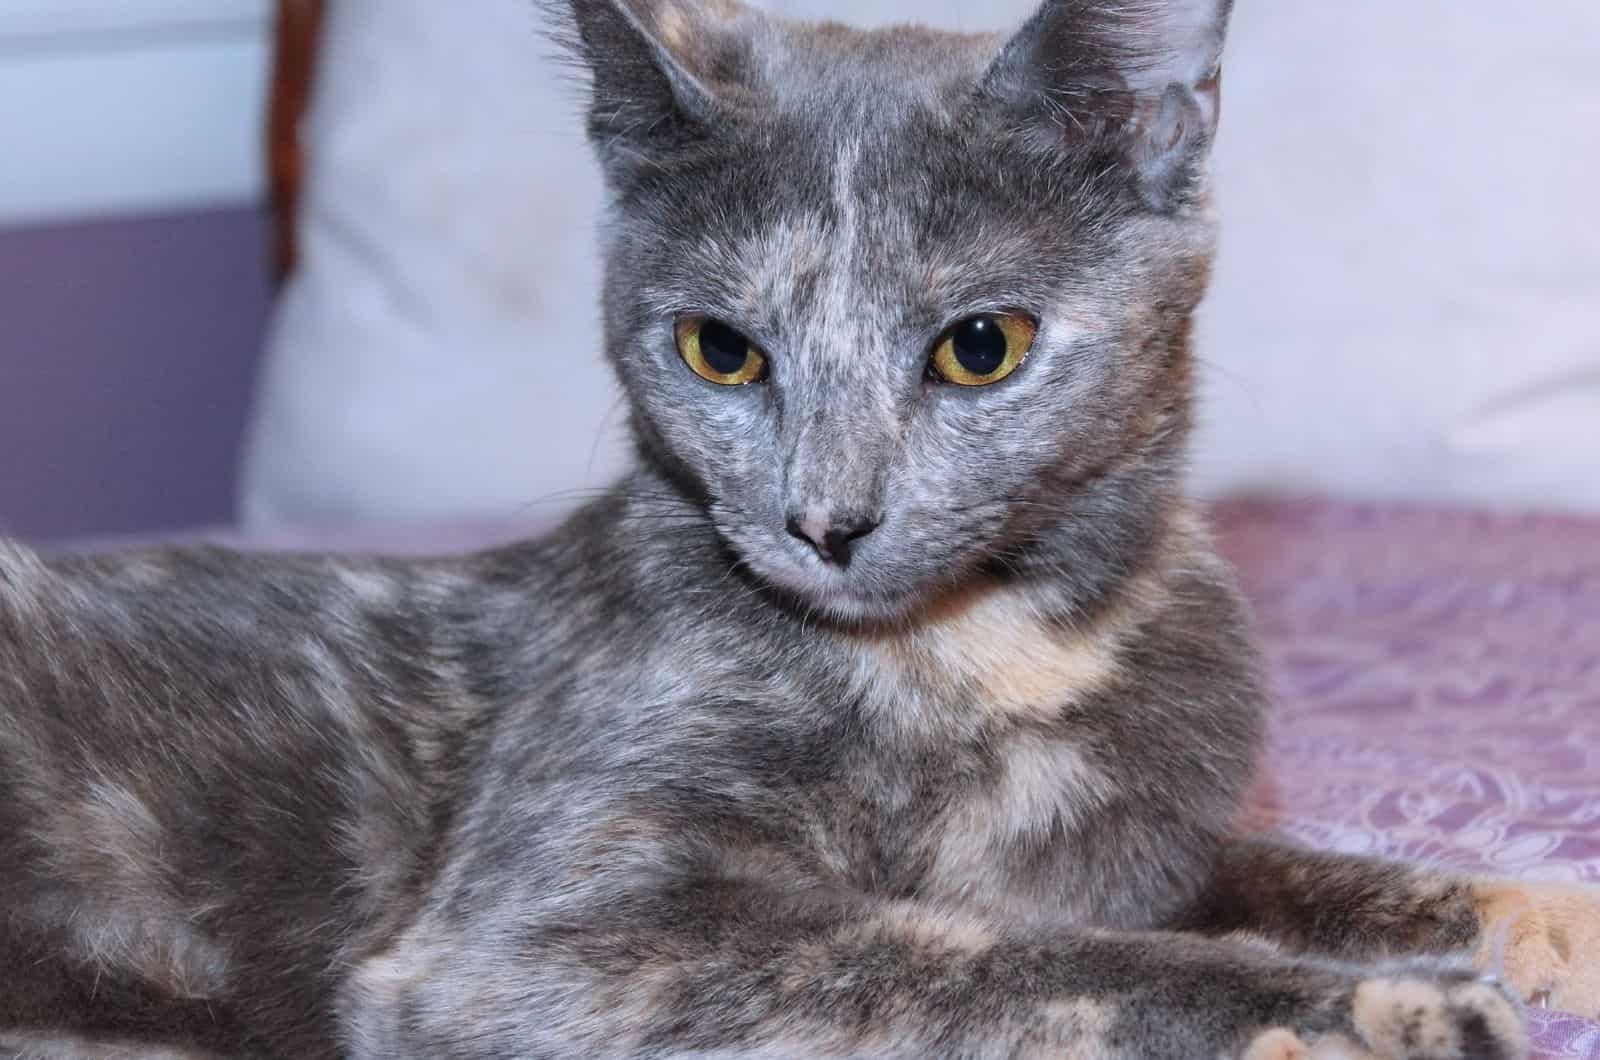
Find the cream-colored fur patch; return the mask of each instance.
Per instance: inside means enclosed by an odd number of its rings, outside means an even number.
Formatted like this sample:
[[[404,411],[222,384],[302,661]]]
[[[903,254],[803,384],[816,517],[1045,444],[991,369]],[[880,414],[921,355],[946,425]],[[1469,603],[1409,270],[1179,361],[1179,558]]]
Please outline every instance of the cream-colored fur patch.
[[[681,52],[689,42],[691,28],[688,15],[674,4],[661,4],[656,13],[656,31],[660,42],[673,52]]]
[[[1240,1060],[1307,1060],[1311,1055],[1310,1049],[1298,1035],[1286,1028],[1275,1028],[1258,1035],[1249,1045]]]
[[[1461,1046],[1459,1031],[1449,1016],[1449,1005],[1443,989],[1435,984],[1418,980],[1396,979],[1377,979],[1362,983],[1356,990],[1352,1007],[1352,1019],[1361,1035],[1380,1055],[1404,1057],[1410,1054],[1406,1041],[1409,1033],[1429,1055],[1451,1057],[1459,1054]]]
[[[61,878],[117,881],[102,894],[91,888],[61,892],[39,901],[62,907],[37,913],[41,919],[68,923],[75,957],[110,972],[130,972],[181,998],[211,996],[224,988],[229,954],[197,925],[199,910],[181,906],[172,888],[169,869],[162,859],[165,833],[152,808],[132,789],[116,780],[97,778],[87,781],[75,803],[39,804],[34,834]]]
[[[931,959],[954,954],[969,956],[983,953],[994,945],[996,939],[986,927],[966,916],[930,911],[925,907],[910,903],[891,903],[888,909],[874,918],[867,929],[869,934],[909,944],[917,952]]]
[[[1113,1052],[1109,1037],[1113,1019],[1113,1009],[1104,1002],[1089,998],[1074,998],[1049,1002],[1044,1009],[1043,1016],[1054,1045],[1065,1046],[1069,1051],[1064,1053],[1052,1047],[1022,1050],[1021,1056],[1031,1058],[1070,1056],[1075,1060],[1107,1060],[1118,1053]]]
[[[1078,698],[1104,686],[1116,675],[1118,640],[1121,629],[1117,614],[1080,632],[1046,625],[1021,592],[1000,590],[984,593],[975,600],[964,601],[937,617],[899,648],[908,663],[942,675],[953,687],[972,688],[981,710],[1039,720],[1049,719],[1068,698]]]
[[[1480,943],[1474,957],[1478,966],[1508,982],[1525,1000],[1590,1018],[1600,1017],[1600,886],[1489,881],[1475,885],[1474,894],[1481,927]]]
[[[1471,1060],[1461,1028],[1470,1015],[1476,1028],[1488,1031],[1508,1056],[1526,1057],[1530,1045],[1517,1007],[1487,982],[1471,982],[1449,985],[1409,978],[1382,978],[1365,981],[1356,988],[1350,1016],[1358,1035],[1376,1057],[1399,1060],[1414,1057],[1436,1060]]]
[[[1120,677],[1122,648],[1165,600],[1166,568],[1156,562],[1095,616],[1075,626],[1048,618],[1045,604],[1021,587],[989,583],[943,599],[906,628],[858,635],[857,673],[866,701],[880,711],[882,721],[960,737],[987,731],[999,770],[991,783],[975,786],[951,804],[932,836],[934,847],[928,883],[933,893],[958,901],[979,901],[995,911],[1018,911],[1016,903],[1032,908],[1037,896],[1012,894],[1000,854],[1006,847],[1043,834],[1097,808],[1103,800],[1105,776],[1073,740],[1041,731],[1071,705],[1107,688]]]
[[[920,688],[937,702],[923,705],[977,723],[985,719],[1048,722],[1068,704],[1106,687],[1118,676],[1121,644],[1151,609],[1151,597],[1160,595],[1146,582],[1137,582],[1103,614],[1077,628],[1046,620],[1039,603],[1021,588],[990,583],[943,600],[909,629],[861,637],[861,665],[877,702],[905,705],[910,689]]]
[[[976,791],[952,805],[938,829],[929,886],[958,900],[1004,901],[1008,891],[1005,864],[997,860],[997,851],[1018,840],[1048,834],[1060,819],[1068,821],[1094,812],[1102,802],[1103,774],[1087,762],[1074,744],[1022,731],[1006,741],[999,750],[1001,774],[993,785]]]
[[[1332,1034],[1319,1037],[1310,1045],[1310,1060],[1389,1060],[1370,1051],[1360,1044],[1341,1034]]]

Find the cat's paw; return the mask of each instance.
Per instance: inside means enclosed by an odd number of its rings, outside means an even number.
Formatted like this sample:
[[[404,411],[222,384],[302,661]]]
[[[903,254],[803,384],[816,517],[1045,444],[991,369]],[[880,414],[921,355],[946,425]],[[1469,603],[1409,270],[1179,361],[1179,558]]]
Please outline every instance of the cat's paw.
[[[1411,1060],[1468,1060],[1527,1057],[1529,1044],[1522,1013],[1515,1001],[1498,982],[1462,972],[1436,978],[1421,978],[1401,973],[1367,979],[1358,985],[1352,996],[1350,1018],[1356,1037],[1375,1057]]]
[[[1600,886],[1520,883],[1495,881],[1478,885],[1476,890],[1482,933],[1476,959],[1478,966],[1509,983],[1529,1004],[1549,1007],[1589,1018],[1600,1018]]]
[[[1340,1031],[1309,1033],[1278,1026],[1256,1035],[1242,1055],[1242,1060],[1524,1060],[1529,1054],[1529,1041],[1518,1006],[1497,983],[1465,973],[1419,974],[1398,971],[1362,980],[1354,986]]]

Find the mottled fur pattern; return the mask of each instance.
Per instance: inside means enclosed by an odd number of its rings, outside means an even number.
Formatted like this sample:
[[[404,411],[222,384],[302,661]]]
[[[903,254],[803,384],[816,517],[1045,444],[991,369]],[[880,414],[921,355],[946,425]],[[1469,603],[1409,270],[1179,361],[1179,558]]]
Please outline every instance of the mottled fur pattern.
[[[1011,39],[784,23],[727,0],[574,0],[558,6],[594,85],[588,123],[610,183],[604,342],[630,398],[639,469],[548,538],[470,557],[418,561],[242,555],[208,549],[49,559],[0,544],[0,1042],[25,1056],[120,1055],[116,1040],[236,1056],[457,1058],[611,1056],[1518,1057],[1527,1049],[1512,991],[1471,970],[1472,956],[1522,990],[1592,1014],[1600,1009],[1600,900],[1593,889],[1525,889],[1229,836],[1261,739],[1265,704],[1240,599],[1178,490],[1191,406],[1190,315],[1204,292],[1213,246],[1203,163],[1216,121],[1226,0],[1052,0]],[[1016,375],[980,390],[936,384],[924,370],[931,345],[952,322],[982,312],[1028,312],[1040,321],[1038,344]],[[692,375],[674,350],[674,319],[686,313],[728,320],[769,352],[767,382],[725,389]],[[877,520],[845,565],[826,562],[784,528],[792,518]]]

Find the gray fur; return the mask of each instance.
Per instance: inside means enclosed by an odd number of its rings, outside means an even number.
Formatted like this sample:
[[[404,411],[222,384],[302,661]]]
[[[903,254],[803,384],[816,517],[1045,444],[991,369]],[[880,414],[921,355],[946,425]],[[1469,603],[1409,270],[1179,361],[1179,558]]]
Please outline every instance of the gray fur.
[[[1190,314],[1204,292],[1214,239],[1204,185],[1227,0],[1053,0],[1012,39],[783,23],[726,0],[571,0],[571,45],[594,74],[589,125],[610,182],[604,343],[630,398],[639,468],[546,539],[460,559],[258,557],[205,549],[45,560],[0,546],[0,1026],[59,1050],[74,1032],[247,1057],[906,1056],[1270,1057],[1275,1042],[1439,1032],[1404,1055],[1510,1057],[1524,1048],[1511,1002],[1446,961],[1363,968],[1391,937],[1415,954],[1468,949],[1482,933],[1472,888],[1410,870],[1227,840],[1259,746],[1265,705],[1233,582],[1177,493],[1191,404]],[[1041,322],[1037,347],[1015,376],[969,391],[927,379],[929,348],[954,320],[994,310],[1028,312]],[[672,336],[682,313],[728,320],[769,351],[767,382],[719,388],[686,370]],[[789,518],[881,520],[844,565],[826,563],[784,528]]]

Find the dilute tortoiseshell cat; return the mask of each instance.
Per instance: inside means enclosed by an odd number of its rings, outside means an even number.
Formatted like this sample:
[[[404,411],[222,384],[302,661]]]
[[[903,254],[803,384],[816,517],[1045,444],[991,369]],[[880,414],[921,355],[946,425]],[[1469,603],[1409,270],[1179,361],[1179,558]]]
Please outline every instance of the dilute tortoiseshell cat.
[[[1516,993],[1584,1013],[1600,1012],[1600,891],[1475,880],[1229,835],[1257,751],[1265,706],[1239,599],[1178,489],[1191,410],[1190,322],[1213,256],[1204,162],[1216,123],[1227,0],[1052,0],[1011,39],[782,22],[728,0],[572,0],[558,11],[594,81],[589,127],[610,185],[604,343],[630,398],[639,469],[545,540],[462,559],[252,557],[211,549],[47,559],[7,546],[0,555],[0,1039],[24,1055],[92,1055],[109,1038],[240,1057],[937,1056],[1502,1058],[1527,1053]]]

